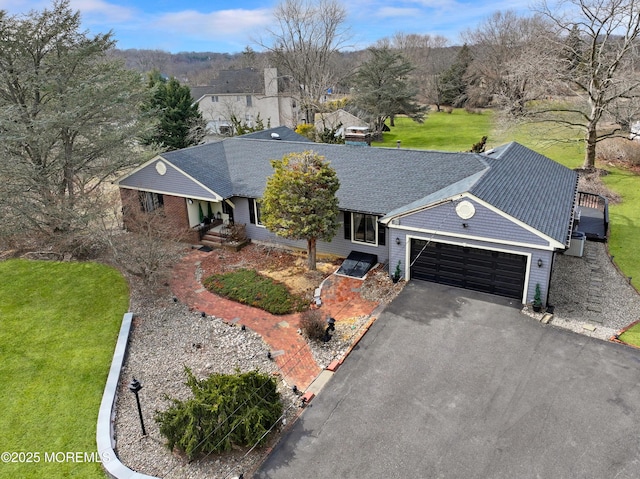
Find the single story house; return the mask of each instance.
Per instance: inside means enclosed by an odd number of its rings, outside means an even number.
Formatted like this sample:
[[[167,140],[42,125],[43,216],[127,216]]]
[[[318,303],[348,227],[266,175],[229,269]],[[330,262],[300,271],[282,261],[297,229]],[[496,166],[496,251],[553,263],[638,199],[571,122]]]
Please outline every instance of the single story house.
[[[292,152],[312,150],[325,157],[336,171],[340,180],[339,199],[339,231],[331,242],[318,242],[318,252],[346,257],[353,252],[375,255],[378,261],[389,265],[391,275],[399,264],[403,279],[432,281],[509,297],[521,303],[530,303],[534,297],[536,285],[540,285],[543,303],[547,297],[555,255],[569,248],[572,234],[578,178],[575,172],[515,142],[478,154],[312,143],[285,126],[162,154],[117,181],[123,199],[137,195],[145,209],[162,207],[166,216],[185,229],[197,226],[201,219],[201,211],[210,211],[227,221],[246,224],[247,235],[254,241],[305,249],[306,242],[281,239],[260,225],[260,201],[267,179],[273,172],[270,162]]]

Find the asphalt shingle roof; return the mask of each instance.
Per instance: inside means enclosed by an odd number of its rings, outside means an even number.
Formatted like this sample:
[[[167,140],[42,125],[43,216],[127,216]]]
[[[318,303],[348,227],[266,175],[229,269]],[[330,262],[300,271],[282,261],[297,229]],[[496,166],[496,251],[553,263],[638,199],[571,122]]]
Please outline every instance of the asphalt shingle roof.
[[[239,196],[260,198],[263,194],[267,177],[274,173],[269,160],[280,159],[288,153],[312,150],[325,157],[336,171],[340,180],[340,188],[337,193],[341,209],[384,215],[434,203],[442,199],[467,191],[506,213],[564,244],[566,240],[578,174],[516,143],[511,143],[494,150],[489,154],[457,153],[325,144],[285,140],[296,134],[285,128],[282,132],[275,129],[166,153],[162,157],[223,197]],[[271,131],[278,131],[281,140],[271,139]]]

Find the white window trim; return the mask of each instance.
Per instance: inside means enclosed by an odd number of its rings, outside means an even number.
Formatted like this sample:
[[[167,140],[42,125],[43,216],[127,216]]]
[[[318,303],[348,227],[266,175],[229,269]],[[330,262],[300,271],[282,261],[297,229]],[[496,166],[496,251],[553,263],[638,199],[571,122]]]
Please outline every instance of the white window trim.
[[[366,245],[374,247],[378,247],[378,216],[364,213],[351,212],[351,242],[357,244]],[[374,218],[374,224],[375,230],[374,235],[375,241],[373,242],[359,241],[355,239],[355,224],[354,215],[359,214],[366,216],[370,216]]]
[[[266,228],[262,223],[260,218],[261,214],[259,214],[260,209],[259,211],[258,205],[259,201],[255,198],[252,200],[254,204],[254,212],[255,226],[261,227],[262,228]]]

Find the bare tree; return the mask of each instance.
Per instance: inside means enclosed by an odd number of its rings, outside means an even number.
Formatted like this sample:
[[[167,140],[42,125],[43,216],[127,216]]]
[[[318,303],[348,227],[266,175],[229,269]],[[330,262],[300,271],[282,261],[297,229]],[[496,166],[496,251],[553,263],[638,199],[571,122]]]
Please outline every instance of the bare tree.
[[[375,43],[378,48],[387,48],[400,51],[405,58],[410,61],[414,68],[410,75],[411,79],[418,88],[418,100],[422,103],[434,103],[439,106],[438,96],[434,94],[434,83],[437,79],[438,75],[448,67],[450,60],[444,63],[442,53],[448,45],[448,41],[444,36],[425,34],[409,34],[397,31],[393,36],[380,39]]]
[[[634,0],[566,0],[558,3],[553,10],[545,0],[539,10],[553,23],[556,31],[553,37],[561,66],[557,68],[556,79],[574,94],[577,100],[570,105],[550,109],[541,113],[562,111],[564,115],[554,115],[554,121],[583,129],[586,148],[583,168],[589,170],[595,170],[596,146],[599,141],[621,134],[620,126],[630,122],[629,117],[635,113],[640,93],[640,76],[634,62],[640,28],[640,3]],[[601,123],[607,119],[611,121],[605,129]]]
[[[512,11],[494,13],[475,29],[466,31],[463,36],[472,50],[474,60],[467,71],[467,96],[471,105],[482,106],[489,103],[506,108],[511,114],[523,114],[527,102],[540,96],[549,94],[548,86],[544,81],[547,77],[547,70],[550,64],[547,56],[550,27],[541,16],[521,17]]]
[[[269,53],[280,74],[290,75],[299,88],[300,107],[305,111],[307,123],[313,123],[322,98],[329,88],[335,87],[341,74],[336,67],[336,57],[348,39],[348,30],[344,25],[346,18],[346,9],[336,0],[321,0],[317,3],[310,0],[285,0],[275,8],[275,18],[278,26],[269,30],[269,41],[260,40],[256,42]]]
[[[137,192],[130,192],[118,198],[118,192],[112,190],[106,196],[106,200],[111,205],[99,223],[100,240],[109,253],[109,260],[127,274],[139,279],[147,286],[156,286],[167,280],[171,271],[170,267],[174,264],[185,249],[185,244],[180,242],[186,238],[186,232],[167,219],[162,208],[149,212],[142,211]],[[126,229],[122,211],[127,211],[126,223],[130,226]]]

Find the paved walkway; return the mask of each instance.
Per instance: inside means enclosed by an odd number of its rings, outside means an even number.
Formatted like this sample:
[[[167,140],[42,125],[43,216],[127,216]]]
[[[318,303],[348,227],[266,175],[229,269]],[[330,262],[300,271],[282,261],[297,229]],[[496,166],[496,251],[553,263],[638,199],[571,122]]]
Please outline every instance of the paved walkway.
[[[176,297],[191,308],[236,324],[243,325],[259,334],[269,346],[274,358],[286,382],[304,391],[318,375],[321,371],[304,339],[297,331],[299,327],[299,314],[276,316],[262,310],[231,301],[211,293],[202,286],[199,276],[199,266],[208,253],[199,251],[192,251],[173,270],[171,288]],[[379,303],[362,299],[358,291],[363,281],[355,279],[332,275],[325,281],[322,293],[322,311],[338,321],[362,315],[370,315]]]

